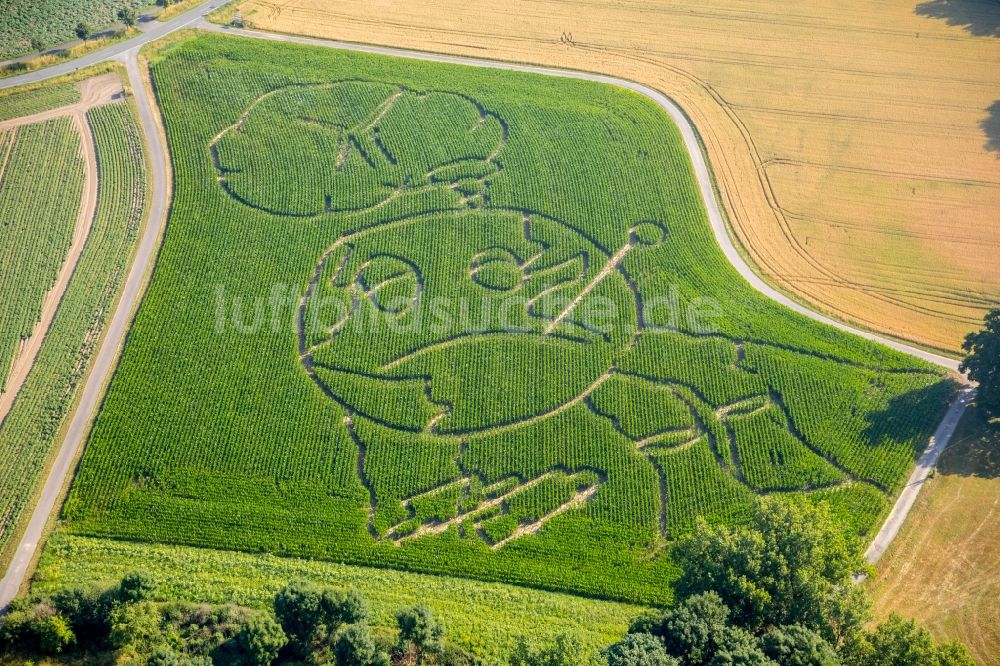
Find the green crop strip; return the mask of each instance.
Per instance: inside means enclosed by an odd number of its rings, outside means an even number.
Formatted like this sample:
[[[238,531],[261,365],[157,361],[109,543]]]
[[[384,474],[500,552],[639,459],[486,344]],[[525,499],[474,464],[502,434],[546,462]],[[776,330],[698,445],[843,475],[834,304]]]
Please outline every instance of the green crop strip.
[[[5,91],[0,94],[0,121],[30,115],[53,108],[70,105],[80,101],[80,92],[77,84],[70,82],[53,84],[25,91]]]
[[[952,390],[938,371],[922,363],[790,313],[751,290],[727,263],[712,238],[679,133],[658,108],[638,95],[597,84],[203,35],[179,40],[152,57],[153,80],[163,108],[177,185],[162,254],[64,512],[67,529],[82,534],[276,553],[508,582],[629,601],[667,603],[673,567],[667,546],[702,516],[714,521],[742,521],[757,496],[776,493],[794,502],[828,501],[850,534],[867,535],[890,502]]]
[[[36,124],[17,127],[0,132],[0,283],[5,284],[5,296],[0,306],[0,390],[5,384],[11,364],[22,340],[28,338],[40,316],[45,295],[55,282],[70,245],[83,191],[84,165],[80,155],[80,137],[69,118],[63,117]]]
[[[0,425],[0,549],[8,545],[13,530],[34,490],[49,454],[57,442],[60,429],[96,347],[105,323],[111,316],[144,213],[146,194],[142,141],[129,107],[124,104],[113,104],[88,111],[87,118],[93,133],[98,163],[98,194],[96,214],[78,263],[36,359],[7,418]],[[53,182],[37,169],[22,175],[47,184]],[[35,220],[39,205],[32,204],[26,209]],[[53,159],[49,154],[39,167],[46,165]],[[79,206],[80,194],[77,190],[76,202]]]

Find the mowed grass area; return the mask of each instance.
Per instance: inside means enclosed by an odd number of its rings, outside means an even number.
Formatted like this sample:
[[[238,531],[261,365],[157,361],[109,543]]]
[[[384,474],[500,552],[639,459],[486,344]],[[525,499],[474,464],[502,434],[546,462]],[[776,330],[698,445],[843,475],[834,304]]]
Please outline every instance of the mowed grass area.
[[[961,640],[980,665],[1000,664],[1000,542],[1000,422],[988,423],[978,411],[970,410],[963,419],[950,446],[941,457],[935,476],[928,481],[895,543],[878,564],[878,574],[871,582],[877,616],[881,618],[893,612],[916,618],[939,640]]]
[[[484,7],[459,0],[377,3],[364,0],[245,0],[237,8],[251,25],[268,30],[596,71],[642,82],[674,98],[692,119],[704,142],[736,237],[763,274],[780,287],[821,310],[866,327],[957,354],[963,335],[978,327],[987,308],[1000,302],[1000,222],[995,212],[1000,208],[1000,95],[996,73],[1000,70],[1000,4],[982,0],[823,0],[793,6],[778,0],[749,3],[739,0],[545,1],[531,3],[503,0]]]
[[[49,459],[60,439],[63,427],[118,296],[146,208],[147,194],[142,139],[130,104],[114,103],[89,109],[83,119],[95,151],[97,186],[95,209],[68,282],[56,305],[35,357],[16,394],[11,389],[0,424],[0,561],[5,565]],[[48,287],[42,280],[55,275],[68,260],[67,251],[81,201],[84,161],[80,156],[81,136],[69,117],[63,116],[42,123],[18,127],[0,135],[9,140],[5,147],[11,151],[0,186],[0,265],[5,287],[1,321],[5,335],[20,333],[7,327],[7,313],[20,314],[21,334],[35,326]],[[45,86],[0,97],[0,105],[10,98],[21,113],[30,114],[80,101],[74,83],[55,83],[52,91]],[[62,152],[36,140],[50,136],[58,129],[67,144]],[[53,214],[59,204],[67,208],[63,217]]]
[[[175,173],[175,198],[161,256],[65,506],[65,528],[77,534],[273,553],[491,580],[641,603],[668,603],[674,569],[668,546],[701,516],[716,522],[742,522],[758,495],[777,494],[791,502],[829,502],[848,534],[868,535],[889,505],[950,396],[951,385],[931,366],[792,314],[755,293],[729,266],[712,238],[680,134],[658,107],[637,94],[598,84],[193,33],[151,53],[152,75],[163,110]]]
[[[34,578],[33,591],[44,594],[66,587],[112,584],[128,571],[145,570],[158,583],[157,598],[164,600],[185,600],[199,603],[234,604],[256,608],[270,608],[275,593],[291,580],[305,580],[324,587],[359,590],[371,602],[374,626],[394,627],[396,611],[422,602],[446,628],[448,639],[475,653],[487,663],[507,663],[506,658],[522,636],[546,643],[561,634],[571,635],[594,653],[619,639],[641,607],[501,584],[289,558],[175,546],[132,543],[56,534],[47,545]]]

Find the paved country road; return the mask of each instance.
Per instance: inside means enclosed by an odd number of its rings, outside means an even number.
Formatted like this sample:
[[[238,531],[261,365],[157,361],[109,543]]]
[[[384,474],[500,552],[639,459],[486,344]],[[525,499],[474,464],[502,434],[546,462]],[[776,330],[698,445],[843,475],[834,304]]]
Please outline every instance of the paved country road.
[[[0,609],[5,609],[17,594],[26,576],[50,515],[67,479],[72,472],[73,463],[85,439],[105,385],[110,380],[118,353],[122,345],[136,307],[142,295],[151,261],[156,255],[168,208],[168,187],[170,166],[156,121],[155,100],[146,92],[137,59],[138,49],[146,43],[201,20],[203,14],[222,4],[223,0],[208,0],[202,5],[169,21],[158,24],[137,37],[70,62],[0,81],[0,89],[58,76],[92,64],[114,59],[125,63],[142,127],[151,173],[152,194],[148,218],[118,304],[93,363],[68,429],[42,490],[27,527],[4,578],[0,582]]]
[[[137,59],[138,48],[182,27],[196,27],[207,31],[284,42],[343,49],[377,54],[594,81],[630,89],[649,98],[666,111],[678,127],[688,150],[714,235],[726,257],[743,278],[764,295],[809,318],[865,338],[951,370],[957,370],[958,361],[854,328],[807,308],[771,287],[752,270],[736,249],[730,237],[697,134],[684,112],[665,95],[644,85],[605,75],[441,54],[237,29],[205,22],[203,16],[221,4],[224,0],[207,0],[202,5],[129,40],[60,65],[0,81],[0,89],[50,78],[85,66],[114,59],[125,61],[138,107],[152,167],[153,197],[149,222],[129,274],[124,293],[95,362],[69,430],[51,470],[14,559],[0,585],[0,609],[5,608],[14,597],[24,581],[47,522],[88,429],[105,384],[110,380],[116,357],[138,301],[165,222],[170,164],[156,122],[155,101],[142,82]],[[949,441],[955,425],[975,392],[970,387],[957,396],[916,467],[907,486],[866,556],[878,558],[898,530],[921,486]]]

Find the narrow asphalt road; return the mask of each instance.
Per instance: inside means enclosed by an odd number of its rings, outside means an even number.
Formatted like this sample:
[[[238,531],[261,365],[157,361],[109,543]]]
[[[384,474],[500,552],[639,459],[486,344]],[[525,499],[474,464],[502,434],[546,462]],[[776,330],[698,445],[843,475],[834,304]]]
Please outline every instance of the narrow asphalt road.
[[[113,59],[124,62],[138,111],[151,169],[151,198],[147,221],[118,304],[93,363],[68,429],[21,540],[5,575],[0,582],[0,609],[5,609],[23,584],[50,515],[72,470],[74,461],[85,440],[105,385],[110,380],[118,353],[122,346],[134,312],[144,291],[147,274],[158,247],[160,237],[164,228],[168,206],[170,163],[156,121],[155,101],[148,92],[143,82],[137,58],[138,49],[145,43],[159,38],[172,31],[200,21],[203,14],[222,4],[223,0],[209,0],[204,4],[129,41],[89,55],[77,61],[0,81],[0,88],[43,80],[88,65]]]
[[[839,322],[799,304],[768,285],[745,262],[732,243],[695,130],[682,110],[662,93],[641,84],[605,75],[457,56],[237,29],[206,22],[203,17],[225,0],[207,0],[202,4],[129,40],[66,63],[0,81],[0,89],[44,80],[113,58],[125,62],[139,112],[152,168],[152,200],[149,221],[132,265],[121,300],[109,326],[65,438],[13,560],[0,585],[0,609],[6,608],[23,584],[45,526],[87,432],[106,382],[110,380],[117,354],[143,290],[145,279],[166,221],[169,160],[155,120],[154,101],[143,83],[136,58],[139,48],[184,26],[225,34],[455,64],[501,69],[598,82],[630,89],[649,98],[666,111],[678,127],[688,150],[714,235],[728,260],[752,286],[764,295],[810,318],[955,371],[959,362]],[[956,424],[975,391],[968,388],[955,400],[915,470],[903,494],[872,547],[878,543],[878,557],[892,539],[912,505],[916,495],[954,430],[954,424],[945,427],[951,418]]]

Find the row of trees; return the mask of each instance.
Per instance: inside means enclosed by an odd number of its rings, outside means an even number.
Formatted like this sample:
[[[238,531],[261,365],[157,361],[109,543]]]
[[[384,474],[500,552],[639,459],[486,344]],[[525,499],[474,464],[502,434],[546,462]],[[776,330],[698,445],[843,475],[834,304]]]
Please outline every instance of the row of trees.
[[[52,596],[17,600],[5,617],[0,632],[0,651],[22,655],[92,654],[113,652],[115,663],[159,666],[264,666],[272,664],[328,664],[334,666],[390,666],[394,665],[463,666],[473,662],[466,654],[444,643],[444,629],[421,604],[398,612],[396,632],[377,632],[369,626],[370,608],[360,593],[319,588],[295,581],[282,589],[274,598],[273,611],[263,613],[233,606],[220,607],[172,602],[153,603],[154,585],[149,577],[134,572],[109,589],[65,589]]]
[[[701,521],[692,537],[678,545],[674,556],[683,571],[675,586],[678,602],[672,609],[652,613],[636,620],[623,640],[607,651],[608,666],[838,666],[973,666],[973,660],[959,643],[935,645],[926,631],[896,616],[873,628],[866,628],[871,618],[869,598],[853,578],[871,569],[860,557],[858,545],[846,537],[824,507],[800,506],[772,499],[761,502],[750,528],[711,527]]]

